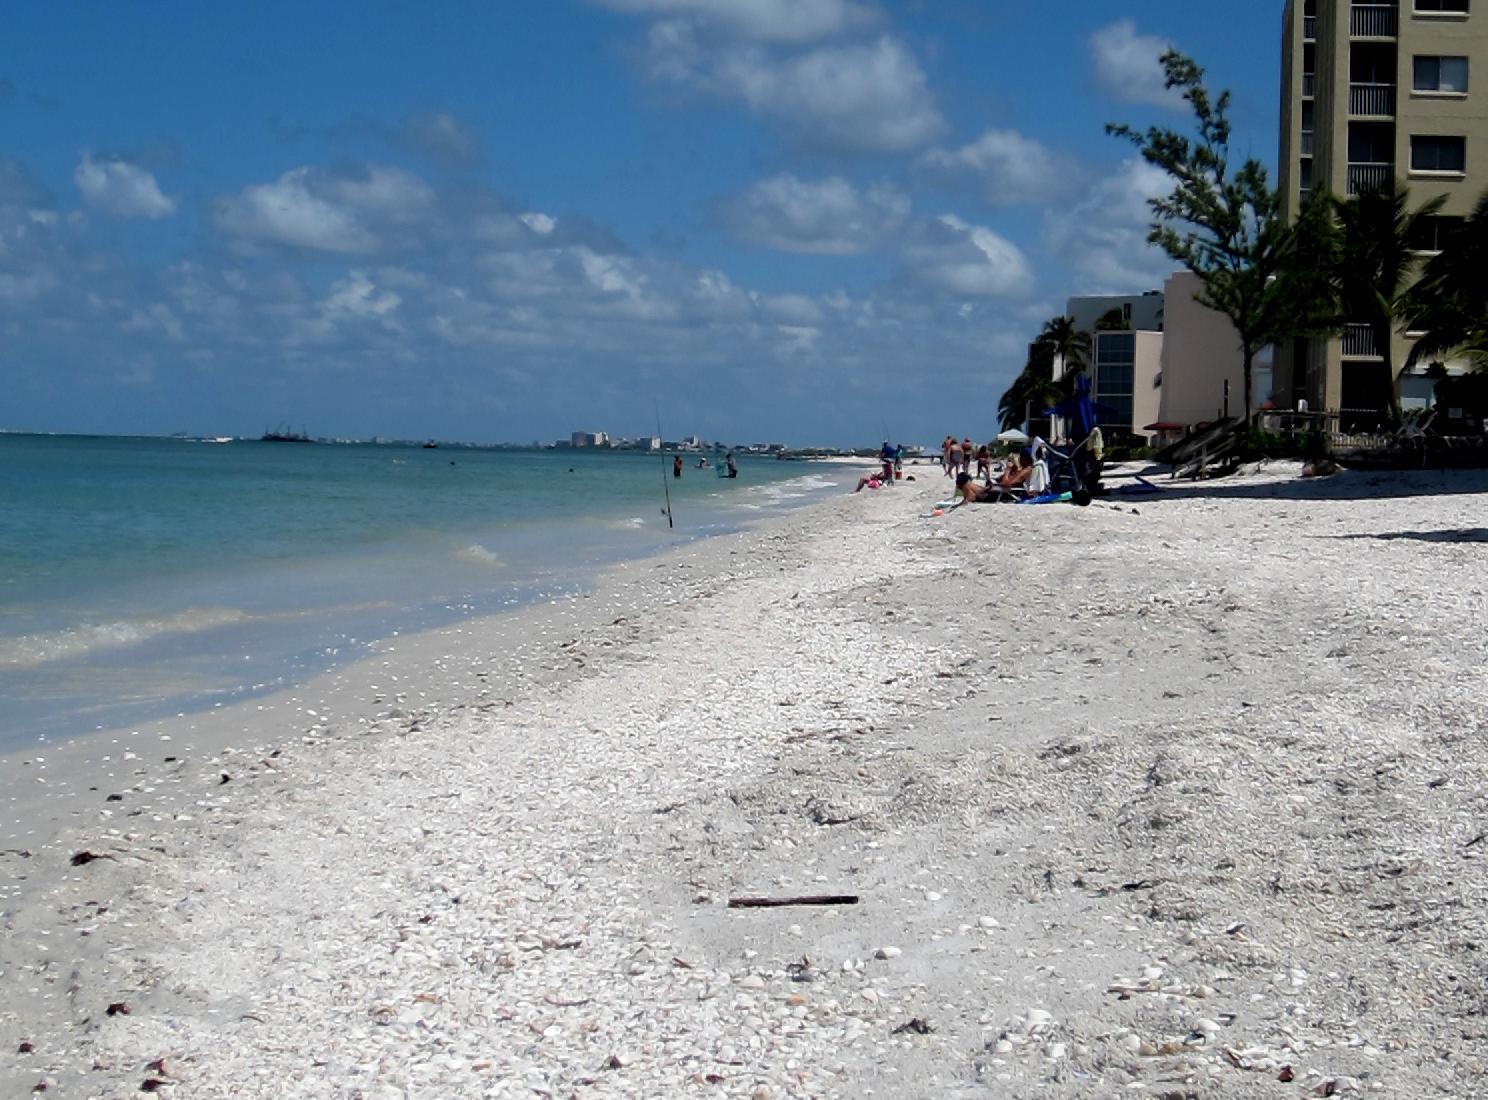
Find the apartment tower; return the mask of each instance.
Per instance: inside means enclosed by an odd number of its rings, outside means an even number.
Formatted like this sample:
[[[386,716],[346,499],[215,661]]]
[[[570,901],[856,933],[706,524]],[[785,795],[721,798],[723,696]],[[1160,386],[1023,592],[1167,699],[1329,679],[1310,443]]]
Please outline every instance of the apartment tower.
[[[1488,182],[1488,0],[1287,0],[1284,12],[1279,177],[1284,212],[1292,218],[1315,188],[1345,197],[1398,179],[1408,186],[1413,210],[1435,195],[1446,196],[1441,213],[1421,226],[1416,249],[1429,255],[1473,207]],[[1388,404],[1390,383],[1367,327],[1351,325],[1340,338],[1296,342],[1277,349],[1273,396],[1278,405],[1293,408],[1303,399],[1313,411],[1337,411],[1344,429],[1377,424]],[[1421,368],[1401,381],[1401,399],[1406,409],[1430,404],[1433,384]],[[1392,355],[1397,366],[1404,362],[1412,341],[1398,333]]]

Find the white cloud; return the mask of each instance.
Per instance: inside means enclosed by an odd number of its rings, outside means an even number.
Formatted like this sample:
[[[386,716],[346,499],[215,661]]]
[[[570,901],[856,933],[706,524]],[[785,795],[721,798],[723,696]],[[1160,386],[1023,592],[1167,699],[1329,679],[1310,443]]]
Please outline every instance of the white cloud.
[[[923,156],[920,164],[934,175],[950,182],[966,179],[974,182],[980,194],[993,205],[1011,205],[1047,202],[1067,191],[1077,170],[1069,159],[1058,155],[1039,142],[1009,130],[988,130],[975,141],[953,150],[935,148]]]
[[[787,173],[759,182],[727,209],[726,216],[734,231],[745,240],[790,252],[843,255],[865,252],[899,229],[910,213],[909,198],[888,185],[875,185],[862,192],[840,176],[809,183]]]
[[[763,42],[802,43],[833,36],[871,24],[877,20],[877,15],[870,7],[855,0],[595,0],[599,5],[617,11],[663,18],[684,18],[711,24],[744,38]]]
[[[931,287],[961,297],[1017,297],[1031,290],[1032,274],[1026,258],[1018,247],[989,228],[968,223],[954,215],[946,214],[920,227],[915,239],[905,247],[904,261],[917,280]]]
[[[1174,182],[1165,172],[1135,157],[1125,160],[1113,174],[1099,181],[1079,204],[1046,214],[1045,242],[1050,251],[1066,259],[1080,280],[1070,293],[1135,293],[1158,286],[1175,267],[1174,261],[1146,241],[1153,214],[1147,200],[1170,193]]]
[[[239,194],[218,201],[215,220],[221,229],[242,243],[348,254],[373,253],[386,242],[387,231],[420,223],[434,213],[435,194],[421,179],[399,169],[374,167],[359,175],[334,177],[309,166],[288,171],[272,183],[250,185]]]
[[[97,161],[86,150],[74,172],[74,180],[86,201],[117,217],[157,219],[169,216],[175,211],[175,200],[162,193],[152,173],[141,167],[119,159]]]
[[[946,128],[919,63],[904,45],[887,35],[872,43],[824,47],[779,60],[755,50],[734,52],[721,60],[713,71],[717,85],[755,110],[780,121],[804,143],[842,152],[902,152],[918,148],[938,137]]]
[[[323,302],[323,311],[326,316],[389,322],[403,299],[396,292],[378,288],[366,271],[354,269],[343,279],[336,282]]]
[[[519,215],[518,219],[533,232],[541,236],[549,236],[557,226],[557,219],[549,215],[538,212],[529,212]]]
[[[1181,93],[1165,87],[1165,77],[1159,58],[1172,44],[1158,36],[1139,34],[1132,19],[1121,19],[1093,33],[1089,41],[1097,82],[1107,94],[1120,101],[1177,109],[1184,107]]]
[[[939,137],[946,129],[926,76],[912,52],[900,41],[887,34],[869,42],[827,44],[804,50],[778,50],[755,45],[705,42],[686,25],[673,21],[656,24],[650,32],[649,76],[690,91],[737,102],[783,126],[802,145],[839,153],[902,152],[920,148]]]

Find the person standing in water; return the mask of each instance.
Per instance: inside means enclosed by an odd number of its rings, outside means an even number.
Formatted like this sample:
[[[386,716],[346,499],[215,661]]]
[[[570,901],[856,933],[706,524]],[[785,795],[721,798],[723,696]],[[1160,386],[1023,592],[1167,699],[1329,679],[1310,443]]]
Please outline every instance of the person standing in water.
[[[674,458],[672,474],[674,478],[681,479],[683,468],[683,461],[681,455],[676,455]]]
[[[729,478],[737,478],[738,471],[732,451],[726,454],[726,476]]]

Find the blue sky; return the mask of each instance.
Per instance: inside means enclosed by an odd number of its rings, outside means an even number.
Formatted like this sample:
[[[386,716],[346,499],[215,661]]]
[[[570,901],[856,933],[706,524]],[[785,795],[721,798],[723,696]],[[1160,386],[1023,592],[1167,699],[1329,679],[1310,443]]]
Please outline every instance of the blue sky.
[[[1233,88],[1237,147],[1274,167],[1281,2],[940,0],[449,0],[445,2],[11,5],[0,73],[0,429],[251,435],[284,420],[324,435],[531,441],[585,429],[646,434],[659,401],[669,435],[871,444],[887,428],[909,442],[985,432],[1039,325],[1073,293],[1142,291],[1158,285],[1171,264],[1145,247],[1145,198],[1164,182],[1103,131],[1105,122],[1187,123],[1161,86],[1156,57],[1169,41],[1200,60],[1213,86]]]

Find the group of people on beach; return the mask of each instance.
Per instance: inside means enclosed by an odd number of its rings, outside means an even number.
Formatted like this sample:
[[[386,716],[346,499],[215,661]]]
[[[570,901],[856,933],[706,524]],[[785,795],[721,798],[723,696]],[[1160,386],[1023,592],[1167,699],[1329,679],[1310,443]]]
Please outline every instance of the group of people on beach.
[[[1032,447],[1025,447],[1009,457],[995,470],[991,444],[975,446],[969,436],[959,440],[951,433],[942,441],[941,464],[944,475],[954,480],[959,503],[994,502],[1009,492],[1027,488],[1035,478],[1037,461],[1041,458]],[[973,460],[977,470],[972,474]]]
[[[724,468],[720,475],[730,479],[738,478],[738,468],[733,454],[730,450],[726,455]],[[673,457],[672,473],[673,479],[681,479],[684,467],[682,455],[678,454]],[[711,465],[707,458],[700,456],[696,464],[698,469],[706,469]]]

